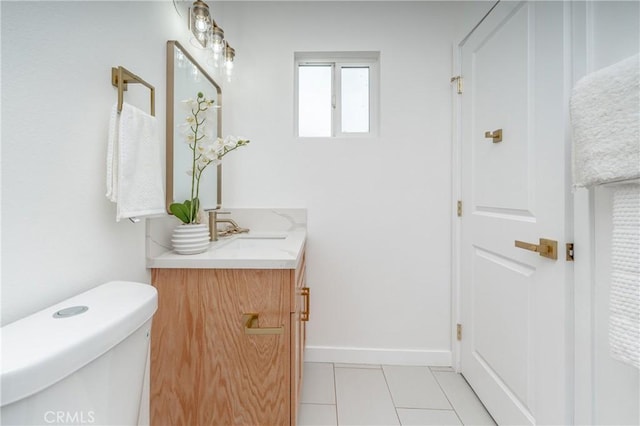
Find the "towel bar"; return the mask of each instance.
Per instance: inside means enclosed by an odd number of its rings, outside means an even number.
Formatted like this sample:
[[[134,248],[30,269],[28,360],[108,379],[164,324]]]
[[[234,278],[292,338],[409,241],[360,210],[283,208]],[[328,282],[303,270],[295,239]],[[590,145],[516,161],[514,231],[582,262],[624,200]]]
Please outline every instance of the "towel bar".
[[[127,84],[132,83],[139,83],[150,89],[150,115],[155,116],[155,87],[120,65],[119,67],[112,67],[111,80],[113,86],[118,88],[118,111],[121,113],[124,99],[124,93],[127,89]]]
[[[118,112],[120,113],[122,110],[124,98],[124,93],[127,89],[127,84],[132,83],[138,83],[143,85],[150,89],[150,115],[155,116],[155,87],[138,76],[121,66],[116,67],[112,67],[111,77],[112,85],[118,89]],[[137,223],[141,220],[136,217],[132,217],[128,219],[133,223]]]

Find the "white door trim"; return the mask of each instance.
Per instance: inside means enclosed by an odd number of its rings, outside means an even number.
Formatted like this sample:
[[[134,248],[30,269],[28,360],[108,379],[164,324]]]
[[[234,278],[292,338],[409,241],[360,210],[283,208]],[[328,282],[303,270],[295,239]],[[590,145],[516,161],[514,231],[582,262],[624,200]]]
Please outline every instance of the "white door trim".
[[[595,246],[594,242],[595,220],[594,189],[580,189],[573,193],[573,218],[574,242],[577,253],[574,263],[574,304],[573,319],[574,323],[573,396],[573,414],[575,424],[593,424],[594,418],[594,384],[593,363],[594,343],[593,339],[594,323],[594,298],[593,293],[595,286]],[[571,2],[572,36],[571,56],[572,60],[572,84],[593,70],[593,2]]]
[[[457,339],[457,326],[461,321],[461,284],[460,279],[461,265],[460,261],[461,257],[460,249],[461,243],[461,221],[457,214],[457,203],[461,198],[461,156],[460,152],[461,146],[461,107],[460,96],[457,92],[457,82],[452,81],[451,93],[452,99],[452,161],[451,192],[452,196],[451,203],[452,207],[451,226],[451,324],[451,341],[452,367],[457,372],[461,372],[461,343]],[[461,49],[460,44],[454,44],[452,48],[453,68],[453,76],[460,76],[461,70],[460,59]]]

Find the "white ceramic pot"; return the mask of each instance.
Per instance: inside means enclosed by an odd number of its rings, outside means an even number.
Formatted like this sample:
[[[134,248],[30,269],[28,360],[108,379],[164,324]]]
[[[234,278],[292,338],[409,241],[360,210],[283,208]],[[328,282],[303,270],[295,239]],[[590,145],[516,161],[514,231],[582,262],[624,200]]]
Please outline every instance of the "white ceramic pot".
[[[181,224],[174,229],[171,240],[173,247],[173,249],[176,253],[185,255],[202,253],[208,249],[210,241],[210,236],[208,226],[204,224]]]

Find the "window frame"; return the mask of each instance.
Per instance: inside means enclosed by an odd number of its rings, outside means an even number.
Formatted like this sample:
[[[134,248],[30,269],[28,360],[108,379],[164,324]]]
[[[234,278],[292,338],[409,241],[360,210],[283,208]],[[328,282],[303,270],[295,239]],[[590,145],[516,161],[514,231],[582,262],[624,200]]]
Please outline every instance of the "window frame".
[[[378,136],[379,108],[379,52],[295,52],[294,57],[294,135],[300,139],[368,138]],[[299,67],[306,66],[331,66],[332,78],[331,94],[332,98],[331,125],[331,136],[300,136],[299,131]],[[369,132],[342,132],[342,110],[341,99],[342,91],[341,80],[342,68],[369,68]]]

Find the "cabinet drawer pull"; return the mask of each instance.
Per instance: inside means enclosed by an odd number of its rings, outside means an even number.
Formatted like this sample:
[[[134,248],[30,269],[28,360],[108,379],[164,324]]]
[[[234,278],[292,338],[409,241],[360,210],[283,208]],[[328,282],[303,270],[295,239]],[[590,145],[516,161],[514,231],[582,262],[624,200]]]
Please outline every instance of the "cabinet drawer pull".
[[[284,334],[284,326],[276,327],[259,327],[258,323],[259,313],[245,313],[242,317],[243,321],[245,334],[258,335],[265,335]]]
[[[304,296],[305,300],[304,309],[302,313],[301,314],[301,320],[304,321],[309,321],[310,315],[310,291],[309,287],[303,287],[301,290],[301,295]]]

